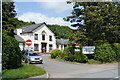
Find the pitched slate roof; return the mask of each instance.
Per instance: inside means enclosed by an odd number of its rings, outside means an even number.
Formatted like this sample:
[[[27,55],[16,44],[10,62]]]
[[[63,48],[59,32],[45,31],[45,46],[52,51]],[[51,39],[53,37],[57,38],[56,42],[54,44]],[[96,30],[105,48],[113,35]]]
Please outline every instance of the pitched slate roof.
[[[24,39],[17,35],[14,35],[15,39],[19,42],[24,43],[26,41]]]
[[[22,29],[22,33],[27,33],[31,32],[36,29],[36,28],[41,27],[42,24],[46,24],[45,25],[47,24],[44,22],[42,23],[36,24],[31,25],[19,28],[20,29]],[[15,28],[14,33],[17,34],[17,30]]]
[[[56,44],[68,44],[69,39],[56,39]]]

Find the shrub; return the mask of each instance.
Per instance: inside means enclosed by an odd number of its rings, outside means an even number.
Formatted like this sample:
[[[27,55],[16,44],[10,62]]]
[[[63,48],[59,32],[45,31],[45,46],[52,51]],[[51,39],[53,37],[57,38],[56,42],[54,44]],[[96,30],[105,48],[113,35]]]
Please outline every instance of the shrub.
[[[55,58],[61,55],[62,53],[62,51],[58,49],[53,49],[55,50],[51,50],[53,51],[49,54],[51,54],[51,58]]]
[[[86,55],[85,55],[80,51],[76,52],[75,53],[75,61],[78,62],[84,63],[88,61],[88,59]]]
[[[69,59],[68,55],[71,54],[71,53],[68,47],[66,47],[63,51],[62,55],[61,53],[61,58],[62,58],[67,61],[69,61]]]
[[[116,55],[114,51],[111,46],[111,44],[107,43],[103,43],[105,44],[97,45],[95,50],[94,59],[102,62],[110,62],[115,61],[115,57]]]
[[[18,67],[21,66],[21,56],[22,54],[19,48],[18,43],[15,39],[5,34],[3,34],[2,37],[2,48],[3,46],[2,51],[2,68],[5,69],[13,69]]]
[[[67,54],[69,55],[66,57],[67,60],[73,62],[75,59],[75,55],[71,54]]]
[[[116,61],[120,61],[120,43],[116,43],[112,44],[112,45],[114,52],[115,50],[116,57]]]

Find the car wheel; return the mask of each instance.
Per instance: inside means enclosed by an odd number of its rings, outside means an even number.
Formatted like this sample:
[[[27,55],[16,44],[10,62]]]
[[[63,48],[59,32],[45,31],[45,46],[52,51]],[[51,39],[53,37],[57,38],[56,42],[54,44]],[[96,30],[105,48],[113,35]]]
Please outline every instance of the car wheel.
[[[30,64],[31,63],[28,59],[27,63]]]
[[[25,61],[24,57],[23,59],[22,57],[22,61]]]
[[[43,64],[42,60],[41,62],[40,60],[40,64]]]
[[[27,63],[27,60],[25,60],[25,63]]]

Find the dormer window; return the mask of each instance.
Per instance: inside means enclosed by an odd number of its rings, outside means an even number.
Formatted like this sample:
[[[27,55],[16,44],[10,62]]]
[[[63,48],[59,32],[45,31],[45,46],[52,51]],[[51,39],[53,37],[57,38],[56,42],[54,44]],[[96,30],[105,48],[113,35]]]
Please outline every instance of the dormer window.
[[[46,32],[44,31],[42,31],[42,40],[45,40],[46,34]]]
[[[52,41],[52,36],[49,36],[49,41]]]
[[[42,38],[42,40],[45,40],[45,35],[43,33]]]
[[[38,40],[38,34],[35,34],[34,37],[35,40]]]

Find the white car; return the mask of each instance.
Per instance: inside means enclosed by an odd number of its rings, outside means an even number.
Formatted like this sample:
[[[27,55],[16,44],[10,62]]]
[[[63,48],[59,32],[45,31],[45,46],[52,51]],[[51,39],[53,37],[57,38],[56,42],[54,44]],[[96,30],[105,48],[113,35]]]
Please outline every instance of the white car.
[[[42,65],[43,61],[42,56],[39,54],[35,52],[28,52],[24,54],[23,55],[23,59],[25,62],[30,64],[31,63],[41,63]]]

